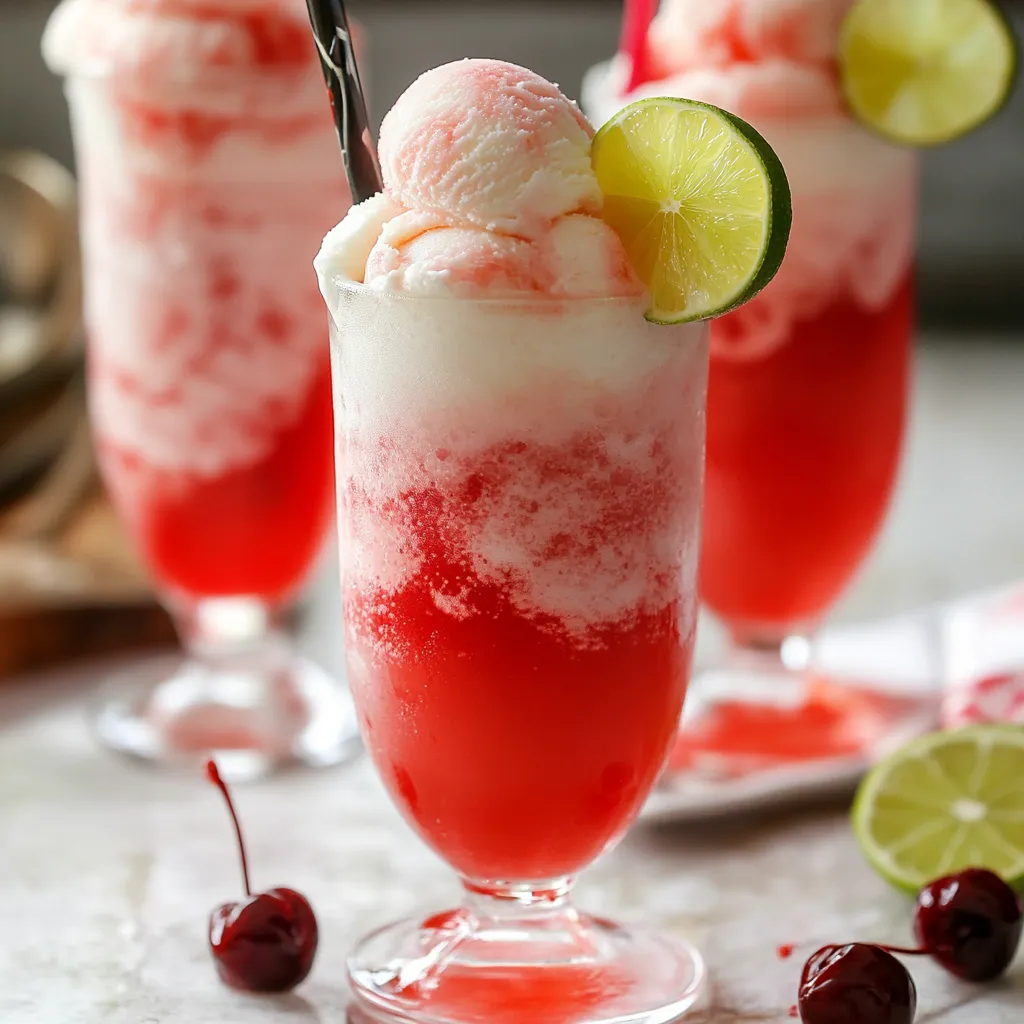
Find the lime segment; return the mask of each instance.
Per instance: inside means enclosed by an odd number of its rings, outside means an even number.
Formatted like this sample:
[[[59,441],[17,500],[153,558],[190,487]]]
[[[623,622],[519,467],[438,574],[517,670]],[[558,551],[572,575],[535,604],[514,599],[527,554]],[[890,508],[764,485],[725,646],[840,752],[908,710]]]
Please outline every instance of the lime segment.
[[[791,199],[785,172],[771,147],[749,124],[716,107],[674,97],[641,100],[624,108],[598,132],[593,142],[592,163],[605,199],[603,218],[619,235],[635,270],[652,295],[647,319],[661,323],[675,323],[717,316],[745,302],[763,288],[776,273],[784,255],[791,222]]]
[[[995,114],[1011,92],[1017,64],[1017,47],[1012,29],[999,9],[988,0],[859,0],[848,13],[842,27],[839,52],[842,87],[853,114],[874,131],[904,145],[927,146],[945,143],[975,128]]]
[[[913,893],[930,881],[967,867],[988,867],[1018,889],[1024,884],[1024,728],[1001,725],[982,725],[929,735],[907,745],[876,766],[862,782],[853,808],[853,829],[864,854],[879,873],[897,887]]]

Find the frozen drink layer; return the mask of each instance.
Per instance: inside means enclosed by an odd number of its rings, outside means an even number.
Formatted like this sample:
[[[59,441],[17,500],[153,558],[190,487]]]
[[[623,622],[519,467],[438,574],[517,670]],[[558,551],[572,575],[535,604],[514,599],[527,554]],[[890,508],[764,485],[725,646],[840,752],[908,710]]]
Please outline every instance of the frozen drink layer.
[[[617,235],[600,218],[603,199],[589,161],[593,131],[574,103],[543,78],[523,68],[495,60],[463,60],[426,72],[400,98],[381,124],[379,150],[386,191],[355,208],[327,238],[317,262],[322,284],[337,279],[364,283],[378,290],[468,296],[534,293],[555,296],[642,295],[643,289],[629,266]]]
[[[585,110],[596,122],[603,122],[628,102],[648,96],[673,95],[715,104],[750,122],[772,145],[787,171],[793,199],[793,222],[786,258],[777,276],[755,300],[716,323],[711,336],[712,356],[737,361],[767,357],[788,342],[795,324],[814,320],[836,303],[850,304],[869,316],[885,312],[908,291],[913,248],[916,175],[916,157],[867,133],[849,118],[840,92],[836,61],[840,24],[852,0],[664,0],[647,38],[651,65],[658,77],[626,95],[628,71],[623,55],[590,71],[583,86]]]
[[[53,70],[66,75],[81,186],[91,413],[105,479],[150,568],[163,587],[188,594],[285,594],[299,583],[329,526],[331,499],[331,411],[326,329],[310,255],[350,202],[340,175],[336,138],[303,0],[63,0],[47,26],[43,50]]]

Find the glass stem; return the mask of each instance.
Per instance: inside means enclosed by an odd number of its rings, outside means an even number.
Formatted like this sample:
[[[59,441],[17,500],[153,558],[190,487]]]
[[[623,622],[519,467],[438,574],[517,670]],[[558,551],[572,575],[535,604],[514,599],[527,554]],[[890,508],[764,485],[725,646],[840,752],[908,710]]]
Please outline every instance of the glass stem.
[[[575,909],[570,897],[576,879],[570,875],[559,878],[537,882],[518,883],[462,881],[466,894],[463,908],[471,917],[477,934],[491,934],[499,938],[517,933],[521,936],[532,936],[535,941],[551,941],[564,953],[571,948],[572,956],[586,958],[599,956],[604,952],[600,938]]]
[[[570,895],[576,879],[567,877],[540,882],[523,883],[479,882],[463,879],[462,883],[466,892],[466,906],[483,918],[498,921],[509,918],[542,917],[551,913],[563,913],[571,908]]]
[[[258,598],[252,597],[204,598],[188,602],[175,602],[171,605],[180,637],[185,648],[191,657],[206,664],[213,664],[266,647],[273,647],[278,632],[275,617],[270,608]]]
[[[265,747],[279,743],[290,743],[294,734],[303,727],[308,711],[296,685],[292,648],[272,608],[256,597],[210,598],[175,606],[177,626],[191,666],[187,691],[190,698],[222,709],[223,733],[236,733],[234,745]]]
[[[731,626],[729,660],[736,663],[762,666],[771,671],[795,673],[803,672],[810,664],[812,645],[812,633],[810,629],[796,627],[792,629],[763,627],[745,627]]]

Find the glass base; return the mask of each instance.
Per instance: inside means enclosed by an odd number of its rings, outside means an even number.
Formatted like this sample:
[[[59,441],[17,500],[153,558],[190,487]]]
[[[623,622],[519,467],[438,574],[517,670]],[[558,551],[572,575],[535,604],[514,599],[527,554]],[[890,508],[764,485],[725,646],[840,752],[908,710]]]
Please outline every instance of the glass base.
[[[628,929],[608,920],[581,915],[557,899],[549,910],[533,908],[528,915],[487,915],[474,907],[472,898],[464,908],[422,920],[403,920],[368,935],[348,960],[348,978],[357,1003],[349,1022],[424,1024],[620,1024],[666,1024],[679,1019],[698,1000],[706,980],[701,956],[686,941],[658,932]]]
[[[329,767],[354,759],[361,749],[354,709],[347,691],[315,664],[298,656],[282,642],[271,650],[264,644],[248,653],[218,660],[176,656],[152,658],[124,670],[104,689],[94,723],[97,736],[106,748],[130,758],[160,766],[197,769],[211,756],[216,758],[222,776],[231,781],[248,781],[288,767]]]

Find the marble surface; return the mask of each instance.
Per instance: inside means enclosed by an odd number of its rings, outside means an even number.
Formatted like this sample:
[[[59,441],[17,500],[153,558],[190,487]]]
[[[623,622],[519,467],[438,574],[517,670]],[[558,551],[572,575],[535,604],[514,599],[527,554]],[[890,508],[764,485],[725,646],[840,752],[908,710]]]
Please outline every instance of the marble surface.
[[[322,942],[313,975],[295,995],[259,1000],[231,993],[218,985],[205,945],[205,918],[214,905],[238,895],[240,884],[230,827],[217,792],[200,782],[134,770],[96,751],[85,725],[90,689],[104,673],[95,665],[9,683],[0,692],[0,1023],[5,1024],[246,1024],[332,1024],[345,1019],[344,954],[356,935],[392,917],[446,905],[458,896],[451,874],[411,834],[388,803],[366,762],[345,770],[283,777],[238,791],[257,888],[283,883],[306,892],[321,918]],[[803,958],[780,961],[774,950],[781,943],[821,944],[844,939],[908,941],[909,906],[863,863],[847,827],[844,808],[824,806],[787,815],[683,827],[639,828],[582,878],[577,897],[588,909],[664,927],[690,937],[708,957],[712,977],[708,1001],[692,1018],[695,1024],[785,1024]],[[975,344],[926,349],[920,364],[918,399],[900,500],[878,551],[842,607],[848,619],[886,612],[1024,575],[1024,464],[1020,451],[1024,412],[1024,351],[977,340]],[[1024,961],[1003,984],[982,990],[961,985],[923,961],[914,965],[920,996],[919,1024],[1011,1024],[1024,1014]],[[336,593],[328,570],[314,602],[302,644],[330,665],[339,665]]]

